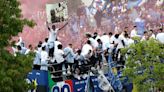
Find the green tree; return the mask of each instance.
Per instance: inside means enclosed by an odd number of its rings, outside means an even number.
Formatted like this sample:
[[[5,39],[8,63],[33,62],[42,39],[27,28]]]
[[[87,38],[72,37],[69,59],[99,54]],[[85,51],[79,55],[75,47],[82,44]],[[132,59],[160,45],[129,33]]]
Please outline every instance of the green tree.
[[[124,70],[124,75],[127,75],[133,82],[136,86],[138,91],[141,92],[148,92],[149,90],[162,89],[164,92],[164,61],[162,64],[162,59],[164,59],[164,44],[162,44],[157,41],[153,39],[151,39],[147,41],[139,41],[138,39],[136,44],[132,44],[130,47],[123,49],[122,48],[122,53],[125,54],[126,54],[126,67]]]
[[[35,25],[34,24],[33,21],[29,21],[29,20],[23,18],[21,14],[21,9],[19,8],[20,4],[21,3],[17,1],[19,0],[1,0],[0,3],[0,92],[27,92],[28,86],[25,81],[26,77],[26,76],[28,73],[32,68],[33,54],[30,54],[26,56],[22,55],[18,55],[15,57],[9,53],[6,49],[7,46],[11,46],[11,45],[10,41],[12,37],[17,35],[20,31],[21,33],[23,28],[26,24],[27,25],[31,27]]]

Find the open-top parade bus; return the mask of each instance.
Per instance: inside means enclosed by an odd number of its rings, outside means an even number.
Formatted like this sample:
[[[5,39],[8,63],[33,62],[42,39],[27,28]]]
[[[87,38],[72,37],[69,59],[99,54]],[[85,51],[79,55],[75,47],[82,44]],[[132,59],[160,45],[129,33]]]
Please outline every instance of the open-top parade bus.
[[[39,92],[132,92],[133,86],[134,85],[130,82],[129,81],[128,77],[124,76],[122,76],[121,71],[116,72],[114,67],[110,68],[104,66],[104,70],[103,71],[99,70],[99,71],[96,70],[91,68],[88,72],[87,77],[81,77],[80,79],[72,78],[68,77],[71,75],[58,76],[55,78],[60,77],[62,77],[63,80],[62,81],[54,80],[55,77],[52,77],[52,71],[36,70],[33,69],[31,72],[30,71],[27,77],[30,84],[32,82],[35,87],[35,89],[32,89],[32,92],[34,91]],[[91,72],[93,73],[95,74],[91,74]],[[29,92],[31,92],[30,90]]]

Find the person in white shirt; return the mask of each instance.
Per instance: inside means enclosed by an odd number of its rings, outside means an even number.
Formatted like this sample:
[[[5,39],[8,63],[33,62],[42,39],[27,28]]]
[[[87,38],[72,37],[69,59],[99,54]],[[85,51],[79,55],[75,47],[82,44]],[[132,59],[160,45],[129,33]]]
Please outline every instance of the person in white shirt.
[[[48,54],[45,49],[45,47],[42,47],[41,56],[41,66],[40,70],[43,70],[48,71],[48,64],[47,66],[48,62]]]
[[[63,72],[63,76],[64,75],[66,74],[65,69],[65,63],[64,65],[65,61],[65,57],[63,49],[62,51],[63,46],[60,44],[59,43],[58,48],[55,52],[55,58],[57,64],[59,64],[55,67],[57,67],[57,70],[60,70],[58,71],[62,70],[62,73],[60,72],[59,75],[60,76]]]
[[[35,57],[33,63],[33,69],[36,70],[40,70],[41,60],[41,50],[40,52],[38,48],[42,47],[40,46],[42,45],[38,45],[38,46],[34,52],[35,52]]]
[[[42,44],[39,43],[38,46],[37,50],[39,54],[40,53],[41,55],[42,48]]]
[[[47,25],[49,32],[49,37],[48,42],[52,42],[56,40],[57,34],[57,32],[65,27],[68,23],[67,21],[65,24],[65,25],[60,28],[56,28],[55,24],[54,26],[53,24],[51,29],[48,25],[48,22]]]
[[[110,38],[109,40],[109,34],[108,36],[105,32],[101,37],[101,40],[103,44],[103,50],[107,50],[105,49],[109,48],[109,45],[110,41],[109,43]]]
[[[148,33],[149,32],[145,31],[143,37],[142,35],[141,41],[145,41],[148,40]]]
[[[72,44],[70,44],[64,49],[64,53],[66,62],[67,73],[69,73],[70,74],[72,70],[72,67],[74,63],[75,53],[73,51]]]
[[[123,48],[123,38],[121,38],[120,34],[115,34],[113,38],[113,42],[114,46],[113,51],[113,56],[112,56],[114,61],[117,61],[119,57],[118,56],[121,48]]]
[[[85,58],[87,56],[85,55],[89,55],[87,54],[91,51],[92,54],[93,48],[92,50],[91,42],[88,40],[86,44],[82,47],[82,49],[81,56],[82,54]]]
[[[31,44],[28,46],[28,48],[25,53],[25,55],[29,54],[31,50],[32,52],[33,48]]]
[[[133,37],[139,37],[138,33],[137,35],[137,30],[135,25],[132,31],[131,31],[130,35],[131,39]]]
[[[13,47],[12,47],[14,55],[15,56],[17,56],[18,52],[20,54],[24,54],[21,46],[19,45],[17,46],[15,47],[17,48]]]
[[[57,33],[59,29],[55,27],[57,26],[53,25],[51,29],[50,29],[48,25],[49,35],[48,41],[49,55],[51,57],[53,57],[54,49],[54,42],[56,39]]]
[[[48,26],[48,22],[47,25],[47,27],[49,31],[48,45],[49,47],[49,56],[52,57],[53,57],[54,49],[54,41],[56,40],[57,36],[57,32],[65,27],[68,23],[68,21],[65,25],[60,28],[56,28],[55,24],[54,26],[53,24],[51,28]]]
[[[102,66],[101,65],[103,61],[103,43],[100,38],[99,40],[98,38],[97,43],[98,41],[98,47],[96,49],[96,53],[95,51],[96,57],[96,61],[97,59],[96,64],[98,64],[98,66]]]
[[[164,32],[162,32],[163,29],[158,30],[161,31],[156,35],[156,39],[161,43],[164,44]]]
[[[22,37],[19,37],[19,39],[17,43],[16,44],[17,47],[18,45],[22,47],[24,47],[23,44],[24,46],[23,42]]]
[[[99,38],[100,40],[100,37],[97,32],[94,32],[94,34],[93,38],[97,41]]]
[[[25,54],[26,50],[24,46],[24,44],[22,38],[23,37],[19,37],[19,39],[17,43],[16,43],[14,47],[12,47],[13,53],[15,57],[16,55],[17,51],[18,52],[22,54]],[[19,47],[19,51],[18,49]]]
[[[60,64],[64,62],[65,61],[64,56],[64,51],[62,49],[62,45],[60,44],[59,43],[58,48],[55,52],[55,59],[58,64]]]
[[[124,41],[125,43],[125,47],[128,47],[132,44],[134,44],[134,40],[130,38],[128,34],[126,32]]]
[[[58,48],[58,44],[59,45],[63,44],[57,39],[56,40],[54,43],[54,54],[56,50],[57,52]]]
[[[48,38],[45,38],[45,40],[42,45],[43,48],[45,46],[46,47],[46,51],[49,52],[48,43]]]
[[[75,66],[80,66],[84,64],[84,58],[81,54],[81,50],[79,50],[81,49],[77,50],[74,58],[75,60]]]
[[[112,32],[109,32],[109,46],[110,50],[112,50],[114,46],[114,36]]]
[[[86,34],[87,39],[91,42],[92,47],[97,48],[98,44],[96,40],[90,35],[92,34]]]
[[[150,40],[151,38],[155,39],[155,33],[154,35],[153,30],[150,30],[148,35],[149,35]]]
[[[122,40],[124,39],[124,35],[122,35],[118,33],[113,36],[112,37],[112,42],[114,45],[116,49],[117,50],[124,47],[123,46]]]
[[[119,36],[118,40],[119,38],[118,42],[119,41],[117,48],[117,50],[125,47],[125,41],[124,43],[125,35],[126,34],[128,33],[125,31],[123,31]]]

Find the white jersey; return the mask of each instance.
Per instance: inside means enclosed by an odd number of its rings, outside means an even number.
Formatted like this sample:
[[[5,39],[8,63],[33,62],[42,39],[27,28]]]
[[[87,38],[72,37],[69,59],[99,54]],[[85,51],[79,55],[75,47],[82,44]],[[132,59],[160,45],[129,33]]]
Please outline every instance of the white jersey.
[[[49,37],[48,42],[54,42],[56,40],[57,34],[57,33],[59,29],[54,29],[56,30],[50,29],[49,33]]]
[[[130,34],[130,37],[137,37],[138,35],[137,36],[137,31],[134,29],[133,29]]]
[[[155,39],[155,34],[153,34],[149,37]]]
[[[116,40],[118,44],[117,47],[117,49],[124,48],[123,42],[121,41],[124,41],[125,37],[122,35],[121,34],[117,40]]]
[[[64,51],[59,49],[55,51],[55,59],[58,64],[62,63],[63,61],[64,63],[64,56],[63,58],[64,52]]]
[[[101,39],[100,36],[98,36],[94,39],[97,41],[99,39]]]
[[[54,44],[54,51],[58,50],[58,45],[63,43],[59,42],[61,41],[55,41]]]
[[[16,43],[17,47],[18,45],[22,47],[22,43],[23,43],[22,37],[19,37],[19,42]]]
[[[157,40],[163,44],[164,44],[164,33],[158,33],[156,37]]]
[[[91,38],[89,38],[89,42],[90,41],[92,46],[95,48],[97,48],[98,44],[98,43],[95,39]]]
[[[142,37],[141,41],[145,41],[146,40],[146,36],[142,36]]]
[[[90,50],[93,51],[92,46],[88,44],[85,44],[82,48],[82,50],[81,55],[86,56],[89,52]]]
[[[108,35],[103,35],[102,37],[101,35],[101,40],[103,44],[103,50],[107,50],[105,49],[109,48],[109,46],[110,40]]]
[[[48,53],[45,51],[41,51],[41,70],[48,70],[48,65],[47,67],[48,61],[47,62],[48,59]]]

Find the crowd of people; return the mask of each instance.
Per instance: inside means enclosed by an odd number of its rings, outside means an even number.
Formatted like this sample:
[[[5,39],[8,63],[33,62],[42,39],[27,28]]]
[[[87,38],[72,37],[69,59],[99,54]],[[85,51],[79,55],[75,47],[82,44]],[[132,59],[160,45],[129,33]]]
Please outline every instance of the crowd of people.
[[[76,11],[69,13],[70,21],[68,25],[64,30],[59,32],[58,36],[58,40],[62,41],[64,46],[67,45],[67,37],[71,39],[70,43],[75,43],[75,47],[80,47],[82,43],[83,45],[83,40],[86,37],[82,34],[85,32],[89,32],[88,31],[93,34],[95,32],[96,32],[100,35],[102,35],[105,31],[106,33],[124,29],[126,26],[130,31],[133,27],[133,25],[136,25],[140,32],[138,33],[142,36],[145,29],[143,28],[145,28],[149,30],[152,29],[155,31],[160,28],[157,27],[163,25],[163,19],[162,4],[163,0],[92,0],[94,1],[93,5],[89,6],[89,7],[82,3],[78,8],[77,11]],[[139,1],[145,1],[143,2],[139,2],[142,4],[135,4],[132,2],[137,2]]]
[[[33,69],[49,71],[52,73],[51,77],[58,80],[55,81],[58,81],[63,80],[63,76],[69,76],[66,78],[75,78],[80,80],[81,78],[86,76],[91,68],[97,69],[98,70],[103,69],[104,64],[109,62],[113,62],[118,65],[124,66],[126,61],[122,58],[124,57],[120,52],[122,48],[125,48],[136,42],[132,39],[135,37],[140,37],[141,41],[145,41],[149,39],[155,39],[164,44],[164,32],[162,27],[160,28],[156,31],[151,29],[146,31],[145,31],[143,35],[138,35],[137,32],[137,26],[134,26],[134,27],[130,32],[126,26],[123,30],[124,31],[118,31],[106,33],[103,33],[103,35],[100,35],[96,32],[92,33],[94,34],[88,33],[84,34],[86,38],[84,44],[82,44],[82,48],[74,48],[74,44],[73,43],[69,43],[64,49],[62,43],[57,38],[57,33],[69,23],[67,23],[63,26],[60,28],[56,28],[55,24],[51,26],[47,23],[47,27],[49,31],[49,35],[47,39],[46,37],[44,42],[40,41],[34,51],[32,45],[30,45],[27,49],[24,45],[24,43],[21,37],[20,38],[16,44],[16,48],[13,47],[14,53],[15,56],[17,52],[26,55],[31,51],[33,51],[37,54],[35,56]]]

